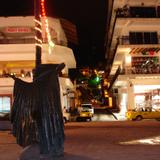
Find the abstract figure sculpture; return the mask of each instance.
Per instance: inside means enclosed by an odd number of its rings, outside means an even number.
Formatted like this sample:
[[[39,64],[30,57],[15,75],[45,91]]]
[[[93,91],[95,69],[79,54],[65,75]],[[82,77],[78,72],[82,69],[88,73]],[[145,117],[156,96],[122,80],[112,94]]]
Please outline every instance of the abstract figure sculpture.
[[[14,88],[14,101],[11,112],[11,122],[13,125],[13,134],[16,138],[18,144],[23,147],[31,146],[37,144],[39,147],[40,155],[49,155],[50,157],[59,156],[63,155],[64,145],[64,128],[62,112],[61,106],[60,95],[60,88],[59,84],[58,75],[65,66],[62,62],[62,64],[42,64],[37,67],[35,71],[35,77],[32,83],[25,82],[20,79],[13,77],[15,81]]]

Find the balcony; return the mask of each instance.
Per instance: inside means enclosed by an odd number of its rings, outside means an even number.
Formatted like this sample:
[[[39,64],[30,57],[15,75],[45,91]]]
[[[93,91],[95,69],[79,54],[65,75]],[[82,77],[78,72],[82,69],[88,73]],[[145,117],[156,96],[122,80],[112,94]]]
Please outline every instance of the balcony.
[[[13,38],[15,39],[11,38],[13,39],[9,38],[11,39],[4,38],[2,39],[0,39],[0,44],[34,44],[35,43],[35,39],[33,38]]]
[[[160,36],[159,35],[155,38],[151,38],[149,41],[149,38],[139,38],[141,39],[137,38],[138,40],[135,39],[135,40],[130,37],[132,36],[123,36],[119,37],[118,41],[119,39],[119,45],[136,45],[134,44],[138,45],[139,43],[139,45],[146,44],[160,44]]]
[[[144,7],[139,6],[141,7],[135,6],[130,7],[126,5],[122,8],[118,8],[116,9],[116,13],[117,17],[121,17],[134,18],[159,18],[160,16],[160,6],[154,7],[150,7],[142,6]]]
[[[151,74],[149,75],[154,74],[160,74],[160,65],[156,65],[153,67],[142,67],[144,66],[132,67],[128,68],[121,71],[120,74],[147,74],[147,75]]]

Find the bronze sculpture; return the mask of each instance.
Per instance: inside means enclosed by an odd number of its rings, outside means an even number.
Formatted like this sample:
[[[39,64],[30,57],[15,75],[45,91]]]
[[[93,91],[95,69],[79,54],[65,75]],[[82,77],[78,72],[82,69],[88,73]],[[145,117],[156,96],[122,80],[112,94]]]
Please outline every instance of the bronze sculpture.
[[[63,155],[64,147],[64,128],[62,111],[60,97],[60,88],[59,84],[58,75],[65,66],[63,62],[62,64],[40,64],[35,70],[35,76],[34,81],[30,83],[23,81],[21,79],[11,76],[15,80],[14,89],[14,101],[11,112],[11,122],[13,125],[13,134],[16,138],[17,142],[20,146],[25,147],[37,144],[40,150],[40,155],[48,155],[52,157],[59,156]]]

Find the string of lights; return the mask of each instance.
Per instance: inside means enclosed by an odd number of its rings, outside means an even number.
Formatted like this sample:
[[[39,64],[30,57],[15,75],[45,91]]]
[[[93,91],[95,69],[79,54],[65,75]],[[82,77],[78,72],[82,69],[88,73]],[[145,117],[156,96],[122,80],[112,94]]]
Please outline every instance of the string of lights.
[[[51,35],[49,29],[49,25],[48,20],[46,14],[45,4],[45,0],[41,0],[40,7],[41,5],[41,18],[44,23],[44,26],[47,37],[48,45],[49,45],[48,50],[49,48],[49,53],[51,53],[51,48],[55,46],[54,42],[51,40]]]
[[[35,45],[41,47],[42,49],[42,43],[47,41],[48,43],[48,51],[50,55],[51,51],[51,47],[52,49],[55,45],[51,38],[51,34],[50,33],[48,19],[46,15],[45,2],[45,0],[40,0],[40,13],[37,18],[34,19],[35,23],[35,30],[37,34],[36,33],[35,38],[36,42]],[[43,27],[44,29],[44,30],[42,29]],[[44,36],[41,35],[43,34]]]
[[[35,17],[38,19],[34,19],[35,25],[35,33],[36,31],[35,38],[35,45],[41,47],[42,49],[42,28],[41,30],[42,26],[42,25],[40,21],[40,17],[38,18],[39,17]]]

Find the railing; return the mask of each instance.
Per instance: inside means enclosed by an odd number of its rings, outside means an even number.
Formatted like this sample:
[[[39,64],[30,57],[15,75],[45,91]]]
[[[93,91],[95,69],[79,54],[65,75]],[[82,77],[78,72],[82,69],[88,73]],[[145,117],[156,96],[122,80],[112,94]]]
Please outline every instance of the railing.
[[[120,37],[119,38],[119,44],[122,45],[130,45],[128,44],[134,45],[130,43],[130,41],[129,36],[122,36]],[[158,36],[158,43],[149,43],[152,44],[160,44],[160,36]],[[136,45],[138,45],[137,42]],[[143,43],[139,44],[140,45]],[[143,44],[145,44],[144,42]]]
[[[145,68],[141,66],[137,67],[131,67],[126,69],[122,69],[120,73],[121,75],[128,74],[160,74],[160,64],[158,64],[153,67],[145,67]]]
[[[34,44],[35,43],[35,39],[33,38],[19,38],[15,39],[17,38],[10,39],[4,38],[5,39],[0,39],[0,44]]]
[[[11,38],[3,37],[5,38],[0,38],[0,44],[34,44],[35,42],[35,38]],[[63,41],[58,41],[57,39],[53,39],[53,42],[58,45],[66,46],[67,44]],[[45,40],[44,38],[43,43],[48,43],[46,38]]]
[[[146,6],[142,7],[130,7],[126,5],[122,8],[118,8],[115,10],[117,14],[117,17],[120,17],[125,18],[123,17],[130,18],[159,18],[160,16],[160,9],[159,5],[158,7],[144,7]],[[146,12],[146,11],[150,11],[151,12]]]

